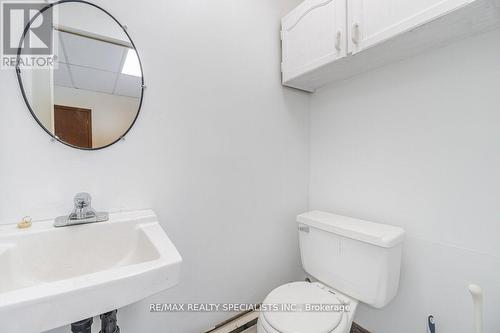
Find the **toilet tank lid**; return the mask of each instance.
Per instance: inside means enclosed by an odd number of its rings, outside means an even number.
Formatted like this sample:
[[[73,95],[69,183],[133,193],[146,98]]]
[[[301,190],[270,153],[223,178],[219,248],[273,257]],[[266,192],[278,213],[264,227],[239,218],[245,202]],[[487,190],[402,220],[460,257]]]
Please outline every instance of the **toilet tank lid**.
[[[318,211],[312,211],[301,214],[297,216],[297,222],[302,224],[349,238],[382,247],[387,248],[393,247],[402,242],[405,233],[403,229],[395,226],[371,222],[349,217]]]

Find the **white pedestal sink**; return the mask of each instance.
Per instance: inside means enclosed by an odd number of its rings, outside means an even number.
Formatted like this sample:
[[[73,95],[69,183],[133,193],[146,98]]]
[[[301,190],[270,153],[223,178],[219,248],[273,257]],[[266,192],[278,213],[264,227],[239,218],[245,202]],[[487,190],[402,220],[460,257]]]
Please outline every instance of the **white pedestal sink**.
[[[154,212],[147,210],[110,214],[110,221],[59,228],[52,227],[54,220],[34,223],[30,229],[17,229],[15,225],[0,226],[0,333],[37,333],[61,326],[119,308],[171,287],[178,283],[182,259],[175,247],[162,229]]]

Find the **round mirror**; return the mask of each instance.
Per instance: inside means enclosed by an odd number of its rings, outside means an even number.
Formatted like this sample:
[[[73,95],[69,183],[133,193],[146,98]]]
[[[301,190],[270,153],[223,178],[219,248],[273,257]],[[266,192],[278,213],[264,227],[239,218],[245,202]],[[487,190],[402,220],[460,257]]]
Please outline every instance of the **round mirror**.
[[[138,116],[142,102],[144,86],[142,67],[136,48],[126,30],[112,15],[100,7],[85,1],[64,0],[44,6],[31,18],[23,33],[18,51],[16,68],[20,86],[28,108],[40,126],[55,139],[67,145],[80,149],[93,150],[105,148],[115,143],[124,137],[134,124]]]

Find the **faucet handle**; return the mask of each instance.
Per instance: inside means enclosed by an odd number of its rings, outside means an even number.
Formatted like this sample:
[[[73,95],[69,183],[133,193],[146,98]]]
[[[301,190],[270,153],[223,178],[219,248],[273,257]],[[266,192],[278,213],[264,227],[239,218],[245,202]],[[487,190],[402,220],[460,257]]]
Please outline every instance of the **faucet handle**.
[[[74,198],[74,205],[76,209],[83,209],[89,207],[91,207],[91,197],[89,193],[81,192],[83,193],[77,193]]]

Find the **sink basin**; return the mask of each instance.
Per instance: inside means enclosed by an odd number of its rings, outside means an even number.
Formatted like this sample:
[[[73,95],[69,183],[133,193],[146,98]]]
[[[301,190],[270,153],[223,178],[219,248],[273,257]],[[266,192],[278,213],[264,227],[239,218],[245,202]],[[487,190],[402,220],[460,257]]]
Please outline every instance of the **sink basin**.
[[[14,225],[0,226],[0,333],[37,333],[68,324],[128,305],[173,286],[178,283],[182,258],[160,225],[154,211],[148,210],[109,214],[109,221],[89,224],[58,228],[53,227],[53,220],[34,223],[30,229],[19,229]]]

